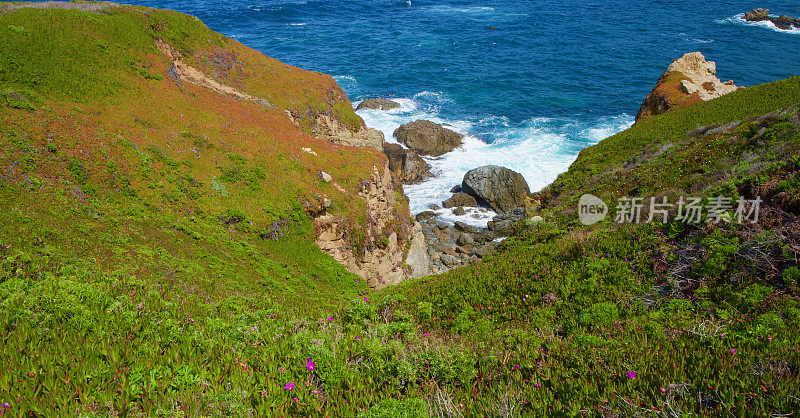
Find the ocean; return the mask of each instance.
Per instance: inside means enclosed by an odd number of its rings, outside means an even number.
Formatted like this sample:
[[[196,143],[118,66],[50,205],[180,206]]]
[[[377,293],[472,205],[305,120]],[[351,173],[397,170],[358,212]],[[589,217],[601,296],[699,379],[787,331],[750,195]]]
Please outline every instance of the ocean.
[[[367,97],[387,97],[402,103],[402,107],[391,112],[359,111],[369,126],[381,130],[392,143],[392,132],[401,124],[420,118],[446,124],[466,136],[464,146],[438,159],[429,160],[436,177],[418,185],[404,186],[415,214],[449,197],[449,189],[459,183],[467,170],[491,163],[522,172],[533,192],[541,189],[566,170],[580,150],[630,126],[642,100],[671,61],[687,52],[700,51],[717,65],[717,77],[744,87],[800,74],[800,31],[783,32],[767,24],[746,24],[740,16],[755,7],[771,8],[772,13],[800,17],[800,5],[796,1],[728,2],[610,0],[606,1],[533,1],[515,0],[473,1],[397,0],[283,0],[261,1],[248,0],[204,1],[172,0],[135,0],[133,4],[172,9],[198,16],[212,29],[289,64],[333,75],[355,104]],[[493,214],[468,213],[459,218],[443,208],[439,217],[452,221],[458,219],[483,227]]]

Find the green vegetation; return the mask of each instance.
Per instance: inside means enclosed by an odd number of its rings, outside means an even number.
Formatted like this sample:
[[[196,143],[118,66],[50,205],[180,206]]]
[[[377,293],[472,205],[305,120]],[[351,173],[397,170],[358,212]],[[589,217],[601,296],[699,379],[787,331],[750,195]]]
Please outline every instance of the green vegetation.
[[[351,249],[360,254],[366,245],[364,203],[352,197],[380,159],[374,151],[334,146],[308,136],[311,118],[299,117],[300,128],[285,117],[330,112],[349,127],[361,126],[342,93],[327,76],[283,66],[211,31],[191,16],[129,6],[100,14],[60,10],[23,10],[0,15],[0,95],[0,404],[9,416],[441,416],[712,415],[761,416],[799,410],[800,330],[800,118],[800,77],[766,84],[643,120],[630,129],[583,151],[571,168],[538,196],[545,222],[521,223],[499,252],[481,263],[374,292],[314,245],[314,225],[307,210],[326,196],[332,213],[348,221]],[[593,193],[610,203],[624,195],[647,197],[690,195],[708,200],[714,196],[764,198],[759,222],[616,224],[609,219],[589,228],[578,224],[574,206],[582,193]],[[153,38],[164,38],[191,64],[220,81],[267,100],[275,107],[233,100],[166,76],[172,62],[155,48]],[[320,168],[331,174],[346,193],[317,179]]]

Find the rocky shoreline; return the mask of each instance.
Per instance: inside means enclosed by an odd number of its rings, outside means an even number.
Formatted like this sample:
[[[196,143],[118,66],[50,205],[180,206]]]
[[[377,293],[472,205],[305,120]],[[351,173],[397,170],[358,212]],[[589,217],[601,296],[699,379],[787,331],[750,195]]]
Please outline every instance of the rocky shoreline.
[[[426,211],[419,213],[415,216],[424,236],[430,273],[441,273],[456,267],[477,262],[494,252],[513,231],[515,224],[527,218],[526,206],[530,192],[529,186],[521,174],[504,167],[488,165],[474,168],[465,174],[462,182],[450,189],[451,197],[441,202],[441,206],[434,204]],[[464,144],[462,135],[440,124],[425,120],[417,120],[400,126],[393,133],[399,144],[384,142],[382,148],[388,160],[388,167],[394,177],[402,184],[416,184],[434,175],[423,157],[434,158],[452,151]],[[452,223],[440,219],[436,211],[443,208],[452,209],[455,215],[464,215],[467,207],[486,214],[492,211],[497,213],[484,229],[459,221]],[[400,104],[384,98],[364,99],[356,108],[386,111],[398,108]]]

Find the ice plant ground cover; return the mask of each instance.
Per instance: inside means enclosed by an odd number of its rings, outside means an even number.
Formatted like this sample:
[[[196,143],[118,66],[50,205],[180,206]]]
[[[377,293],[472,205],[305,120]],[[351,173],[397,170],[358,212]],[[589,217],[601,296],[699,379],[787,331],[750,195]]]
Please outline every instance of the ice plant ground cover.
[[[2,39],[26,38],[28,42],[0,46],[0,59],[19,72],[0,72],[0,226],[0,401],[5,415],[152,416],[326,416],[623,415],[786,415],[799,408],[800,328],[800,226],[800,129],[800,78],[751,87],[716,100],[657,116],[583,151],[573,167],[539,195],[545,222],[520,224],[498,253],[480,264],[373,292],[311,244],[312,224],[296,198],[330,186],[316,182],[316,168],[325,166],[353,192],[376,160],[369,151],[327,148],[311,163],[298,146],[326,146],[266,110],[196,92],[189,106],[181,95],[164,93],[167,69],[151,43],[154,30],[190,49],[194,42],[219,41],[191,18],[171,13],[89,15],[59,11],[26,12],[12,22],[0,14]],[[622,195],[762,196],[763,214],[753,225],[615,224],[609,221],[582,228],[575,212],[578,196],[589,192],[611,202]],[[333,86],[270,61],[262,63],[275,80],[272,102],[308,111],[328,105],[314,94]],[[80,42],[66,53],[92,55],[85,69],[52,62],[53,56],[27,56],[12,49],[36,42],[67,43]],[[289,221],[280,242],[260,237],[272,221]],[[362,208],[341,199],[333,204],[356,222]],[[36,35],[55,22],[65,22],[51,38]],[[712,135],[700,128],[726,126],[741,122]],[[131,49],[107,41],[128,38]],[[75,83],[76,75],[104,83]],[[134,93],[142,105],[119,99]]]

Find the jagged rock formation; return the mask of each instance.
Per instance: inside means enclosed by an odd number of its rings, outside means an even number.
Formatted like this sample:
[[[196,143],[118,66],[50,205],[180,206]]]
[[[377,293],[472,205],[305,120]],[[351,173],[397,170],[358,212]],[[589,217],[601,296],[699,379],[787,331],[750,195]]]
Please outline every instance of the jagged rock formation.
[[[402,125],[394,131],[394,136],[402,143],[422,155],[439,156],[451,151],[462,144],[463,135],[446,128],[439,124],[424,120],[418,120]]]
[[[350,271],[364,278],[370,287],[378,289],[401,281],[411,277],[419,277],[429,274],[426,247],[420,224],[413,221],[410,215],[404,216],[397,213],[397,205],[392,175],[387,163],[380,169],[374,166],[371,178],[363,183],[357,197],[366,201],[366,229],[363,225],[347,226],[347,220],[338,215],[328,214],[322,211],[314,220],[317,232],[316,244]],[[406,247],[409,251],[404,255]]]
[[[391,100],[382,98],[369,98],[362,101],[356,108],[356,110],[368,109],[377,110],[391,110],[397,108],[401,106],[400,104]]]
[[[746,21],[753,22],[768,21],[774,24],[778,29],[785,30],[800,29],[800,18],[793,18],[786,15],[782,15],[776,18],[769,15],[770,9],[757,8],[749,12],[745,13],[744,18]]]
[[[425,160],[420,157],[417,153],[409,149],[405,149],[401,146],[397,144],[383,143],[383,151],[387,156],[389,163],[389,168],[403,184],[412,184],[420,182],[426,178],[431,176],[430,167]]]
[[[314,134],[317,138],[326,140],[336,144],[371,148],[382,151],[384,139],[383,133],[375,129],[362,125],[360,129],[354,132],[345,125],[336,119],[324,114],[321,114],[316,117],[315,124],[312,130]]]
[[[480,202],[486,203],[499,213],[507,212],[524,205],[526,197],[530,194],[529,186],[522,175],[507,168],[491,165],[472,169],[464,175],[461,187],[463,192],[476,198]]]
[[[693,52],[684,55],[671,63],[667,70],[659,79],[652,91],[645,99],[636,116],[636,121],[648,116],[661,114],[674,107],[685,106],[702,101],[707,101],[735,91],[739,88],[732,81],[722,82],[716,77],[716,64],[712,61],[706,61],[704,56],[699,52]]]

